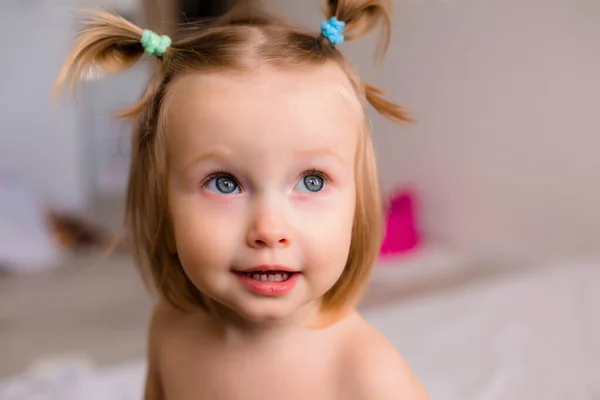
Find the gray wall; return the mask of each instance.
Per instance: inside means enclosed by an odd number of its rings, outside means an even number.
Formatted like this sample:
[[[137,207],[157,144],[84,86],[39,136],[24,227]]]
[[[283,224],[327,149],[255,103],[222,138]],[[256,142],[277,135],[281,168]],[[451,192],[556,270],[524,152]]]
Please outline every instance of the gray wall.
[[[48,200],[63,207],[78,208],[85,202],[85,187],[81,167],[81,136],[78,128],[78,118],[75,106],[65,106],[54,109],[51,96],[51,88],[62,58],[66,55],[66,43],[73,30],[72,22],[67,16],[64,5],[60,7],[48,1],[29,1],[3,0],[0,6],[0,35],[3,39],[2,60],[0,67],[3,88],[0,92],[0,170],[16,173],[36,188]]]
[[[106,178],[107,170],[98,171],[98,166],[113,162],[116,144],[115,135],[123,131],[122,126],[110,121],[109,112],[122,105],[119,100],[134,98],[141,83],[138,77],[105,83],[106,87],[90,85],[78,94],[76,101],[63,101],[57,104],[52,97],[52,86],[60,67],[70,48],[76,26],[77,11],[79,7],[94,6],[112,7],[121,5],[125,11],[135,7],[135,1],[69,0],[46,1],[3,0],[0,4],[0,35],[4,38],[0,66],[0,74],[3,78],[3,86],[0,92],[0,172],[14,174],[34,188],[45,202],[59,208],[74,211],[85,209],[96,190],[101,189],[99,179]]]

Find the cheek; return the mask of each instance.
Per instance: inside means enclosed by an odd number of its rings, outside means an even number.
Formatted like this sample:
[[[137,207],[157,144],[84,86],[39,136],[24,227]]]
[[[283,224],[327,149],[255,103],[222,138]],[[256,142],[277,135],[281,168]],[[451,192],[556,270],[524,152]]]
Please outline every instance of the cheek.
[[[313,263],[320,265],[329,265],[335,269],[344,267],[348,255],[351,238],[355,207],[355,197],[353,193],[349,193],[336,199],[327,208],[327,212],[321,213],[312,218],[305,218],[305,224],[307,235],[311,248],[307,252]]]
[[[192,198],[191,201],[173,201],[171,209],[175,246],[184,268],[218,268],[227,263],[233,252],[231,247],[239,233],[239,224],[240,216],[235,207],[230,204],[224,204],[216,205],[205,202],[198,198]]]

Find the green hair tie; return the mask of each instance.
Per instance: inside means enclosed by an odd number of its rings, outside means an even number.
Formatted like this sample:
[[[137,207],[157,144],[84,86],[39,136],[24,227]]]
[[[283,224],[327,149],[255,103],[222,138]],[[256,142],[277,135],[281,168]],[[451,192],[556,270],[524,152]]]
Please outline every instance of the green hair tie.
[[[172,41],[170,37],[166,35],[161,36],[150,30],[144,30],[140,42],[145,50],[145,53],[150,56],[155,55],[160,57],[165,53],[167,49],[172,43]]]

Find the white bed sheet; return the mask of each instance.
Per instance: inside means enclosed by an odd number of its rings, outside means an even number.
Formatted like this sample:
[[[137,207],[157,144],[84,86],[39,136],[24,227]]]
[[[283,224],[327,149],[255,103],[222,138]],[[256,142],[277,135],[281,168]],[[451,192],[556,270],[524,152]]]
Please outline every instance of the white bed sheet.
[[[363,312],[364,316],[392,340],[427,387],[432,399],[449,400],[563,400],[600,400],[600,264],[563,264],[500,277],[480,282],[458,290],[442,292],[406,302],[389,304]],[[7,400],[59,399],[64,400],[136,400],[141,399],[145,368],[143,360],[111,368],[97,369],[86,363],[67,363],[29,373],[0,383],[0,399]]]
[[[370,312],[366,317],[392,340],[427,387],[433,399],[448,400],[560,400],[600,400],[600,264],[564,264],[496,278],[478,283],[456,291],[432,295],[405,305],[392,304]]]

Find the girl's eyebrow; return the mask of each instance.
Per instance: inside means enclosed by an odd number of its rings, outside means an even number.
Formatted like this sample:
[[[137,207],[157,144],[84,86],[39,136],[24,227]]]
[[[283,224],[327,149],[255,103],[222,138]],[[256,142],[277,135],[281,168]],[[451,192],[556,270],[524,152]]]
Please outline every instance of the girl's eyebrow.
[[[210,161],[219,161],[223,162],[227,160],[230,156],[229,152],[225,151],[221,149],[215,149],[203,153],[185,165],[184,170],[187,171],[197,165],[203,162]]]
[[[295,155],[303,157],[312,156],[318,156],[332,158],[336,160],[336,161],[346,167],[347,161],[340,154],[329,148],[325,147],[326,148],[319,148],[303,150],[299,150],[295,151]]]
[[[226,162],[231,157],[230,153],[222,149],[215,149],[203,153],[184,165],[184,171],[188,171],[197,165],[203,162],[212,161]],[[293,155],[300,157],[322,157],[331,158],[343,166],[347,166],[348,161],[338,153],[330,148],[325,147],[323,148],[318,148],[302,150],[296,150]]]

